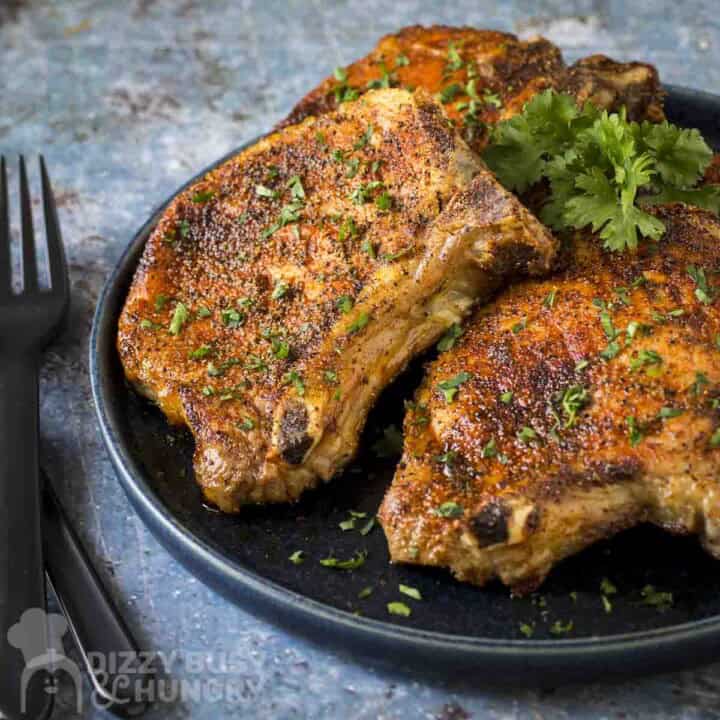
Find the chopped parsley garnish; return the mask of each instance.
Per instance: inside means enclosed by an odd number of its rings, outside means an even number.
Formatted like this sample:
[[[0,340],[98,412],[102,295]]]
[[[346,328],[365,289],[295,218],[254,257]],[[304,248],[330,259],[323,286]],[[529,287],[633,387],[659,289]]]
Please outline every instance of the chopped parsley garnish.
[[[504,404],[509,404],[512,402],[513,398],[513,392],[511,391],[506,391],[500,395],[500,401]]]
[[[714,432],[710,438],[709,443],[710,447],[715,448],[720,447],[720,427],[714,431]]]
[[[247,431],[251,430],[255,428],[255,422],[251,418],[247,417],[239,424],[240,428]]]
[[[621,349],[620,345],[617,341],[613,341],[608,344],[604,350],[599,353],[600,357],[604,360],[608,361],[612,359],[618,355]]]
[[[501,98],[497,94],[486,88],[483,92],[483,102],[487,105],[497,108],[502,108],[502,102]]]
[[[399,584],[399,591],[400,593],[419,601],[422,600],[422,596],[419,590],[413,587],[402,584]]]
[[[182,302],[178,302],[176,306],[170,323],[169,330],[170,334],[177,336],[181,331],[183,326],[189,318],[189,312],[187,307]]]
[[[446,402],[451,403],[453,402],[460,386],[471,379],[472,375],[463,371],[453,377],[438,384],[438,388],[442,393]]]
[[[463,94],[463,87],[457,83],[452,83],[452,84],[445,86],[439,94],[439,100],[444,104],[448,104],[454,101],[457,96]]]
[[[401,53],[401,54],[397,55],[395,59],[395,68],[406,66],[410,64],[410,60],[406,55]]]
[[[449,466],[453,465],[458,454],[457,451],[449,450],[443,454],[435,456],[434,459],[437,462]]]
[[[161,311],[166,305],[169,300],[169,298],[163,294],[159,294],[155,299],[154,306],[156,311]]]
[[[695,380],[690,387],[690,393],[696,397],[702,394],[703,388],[709,384],[709,380],[706,375],[706,374],[700,371],[695,371]]]
[[[334,69],[333,74],[336,80],[342,83],[346,83],[348,78],[347,71],[342,67],[339,66]]]
[[[406,617],[409,617],[411,614],[411,610],[404,602],[389,602],[387,605],[387,609],[390,614]]]
[[[366,131],[363,134],[355,143],[353,146],[353,150],[359,150],[365,147],[370,141],[372,137],[373,133],[373,128],[372,124],[368,124]]]
[[[486,443],[481,452],[481,457],[485,459],[496,457],[498,453],[494,436]]]
[[[663,361],[661,356],[655,350],[644,350],[639,351],[636,357],[631,361],[630,366],[631,371],[634,372],[645,366],[656,366],[661,365]]]
[[[662,407],[658,413],[658,417],[664,419],[669,419],[677,417],[684,413],[684,409],[680,408],[666,407]]]
[[[641,590],[642,604],[653,607],[662,612],[663,612],[673,606],[674,601],[673,594],[670,592],[657,591],[653,585],[648,584]]]
[[[529,638],[533,637],[534,633],[534,624],[522,623],[519,626],[519,630],[524,637]]]
[[[448,50],[446,68],[445,68],[447,72],[454,72],[460,70],[464,66],[464,62],[457,48],[453,42],[449,42],[448,46]]]
[[[370,181],[366,183],[362,183],[356,188],[352,192],[349,196],[353,203],[360,205],[369,202],[370,199],[374,191],[382,188],[384,184],[380,181]]]
[[[220,313],[223,324],[227,327],[232,329],[240,327],[242,325],[246,318],[245,314],[234,308],[225,308],[227,309],[222,309]]]
[[[288,342],[277,338],[272,338],[271,345],[273,354],[276,359],[287,359],[290,354],[290,346]]]
[[[261,184],[257,184],[255,187],[255,192],[257,196],[273,199],[277,199],[279,196],[279,191],[269,188]]]
[[[192,202],[197,203],[203,203],[213,198],[215,193],[212,191],[209,190],[205,191],[199,191],[194,194],[191,198]]]
[[[435,515],[445,518],[455,518],[461,516],[464,511],[462,507],[455,502],[449,501],[444,503],[443,503],[433,511]]]
[[[283,381],[285,385],[291,384],[293,385],[297,394],[302,397],[305,393],[305,386],[302,377],[297,371],[293,370],[286,373],[283,377]]]
[[[352,297],[348,295],[343,295],[336,301],[336,305],[340,311],[344,314],[348,314],[352,309],[354,305],[354,302]]]
[[[511,327],[511,331],[515,334],[519,333],[527,327],[527,318],[523,317],[521,320],[516,323]]]
[[[589,360],[585,359],[581,359],[576,363],[575,368],[575,372],[579,372],[587,368],[590,364]]]
[[[196,312],[196,317],[202,319],[212,316],[212,311],[208,308],[204,306],[200,306]]]
[[[354,321],[348,326],[347,330],[347,334],[350,335],[355,334],[364,328],[368,323],[370,318],[368,314],[363,310]]]
[[[189,232],[190,228],[189,222],[185,218],[179,222],[178,227],[180,234],[183,239],[186,238]]]
[[[537,434],[534,429],[528,426],[524,426],[517,434],[518,439],[525,443],[528,443],[537,438]]]
[[[574,629],[574,624],[572,620],[570,620],[563,624],[559,619],[552,624],[550,628],[550,633],[556,636],[563,635],[570,633]]]
[[[353,570],[359,568],[365,563],[367,556],[367,552],[363,550],[364,551],[357,551],[352,558],[345,560],[340,560],[332,556],[320,560],[320,564],[325,567],[342,570]]]
[[[543,307],[551,310],[554,306],[557,291],[555,288],[548,292],[548,293],[543,301]]]
[[[262,231],[262,237],[266,239],[273,235],[276,231],[291,223],[295,223],[299,221],[301,212],[305,206],[302,202],[296,201],[282,206],[278,219],[272,224]]]
[[[628,434],[631,447],[635,447],[643,440],[643,433],[635,417],[629,415],[626,419],[626,423],[628,427]]]
[[[244,366],[247,370],[257,372],[263,372],[267,371],[268,367],[265,361],[259,355],[250,354]]]
[[[629,122],[624,108],[618,114],[601,111],[589,104],[579,109],[571,96],[548,90],[533,97],[519,114],[493,127],[489,145],[484,152],[484,160],[507,188],[521,192],[545,178],[550,184],[549,198],[541,212],[541,218],[556,230],[590,227],[599,234],[606,248],[615,251],[636,248],[640,236],[657,241],[665,230],[665,224],[656,216],[643,210],[645,206],[672,201],[681,201],[718,212],[720,208],[720,187],[698,184],[712,158],[712,151],[697,130],[680,128],[669,123]]]
[[[288,558],[293,564],[298,565],[303,563],[305,559],[305,555],[304,551],[300,550],[296,550]]]
[[[601,593],[604,595],[612,595],[617,593],[617,588],[608,578],[604,578],[601,580],[600,587]]]
[[[371,596],[373,592],[373,588],[371,586],[367,586],[365,587],[359,591],[358,596],[357,594],[358,599],[365,599]]]
[[[391,209],[393,204],[393,199],[386,189],[379,195],[375,199],[375,204],[379,210],[383,211],[387,211]]]
[[[274,300],[278,300],[286,296],[289,289],[289,285],[283,281],[277,281],[272,292],[271,297]]]
[[[338,238],[343,243],[346,239],[355,237],[358,232],[354,219],[351,217],[347,217],[340,226]]]
[[[143,319],[140,323],[141,328],[148,330],[156,330],[162,326],[148,319]]]
[[[377,256],[376,251],[373,245],[370,241],[366,239],[363,242],[361,246],[362,251],[366,253],[371,259],[376,259]]]
[[[438,351],[443,352],[450,350],[454,346],[456,342],[462,335],[464,331],[458,323],[453,323],[448,329],[437,344]]]
[[[324,370],[323,377],[325,381],[331,384],[335,384],[338,383],[338,376],[336,371],[332,370]]]
[[[189,358],[197,360],[205,358],[213,352],[213,348],[209,345],[203,344],[189,353]]]
[[[292,199],[298,201],[304,201],[305,197],[306,197],[304,188],[301,179],[299,175],[294,175],[287,181],[287,186],[290,190]]]
[[[573,427],[577,419],[577,413],[588,404],[590,397],[587,389],[579,385],[573,385],[564,391],[561,401],[562,410],[565,417],[564,427],[567,429]]]
[[[704,304],[708,305],[712,303],[714,295],[714,291],[709,287],[704,269],[693,265],[688,265],[686,269],[688,274],[696,284],[695,295],[698,300]]]
[[[375,518],[371,517],[363,527],[359,531],[362,536],[365,536],[369,534],[375,526]]]

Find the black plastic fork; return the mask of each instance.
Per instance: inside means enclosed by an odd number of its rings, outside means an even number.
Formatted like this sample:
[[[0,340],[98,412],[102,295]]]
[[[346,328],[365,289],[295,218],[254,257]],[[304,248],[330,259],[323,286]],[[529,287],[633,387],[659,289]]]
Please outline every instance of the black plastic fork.
[[[25,162],[22,156],[19,161],[23,290],[19,293],[13,293],[10,242],[9,206],[5,158],[0,158],[0,649],[0,717],[30,719],[47,717],[52,708],[51,678],[48,672],[52,658],[44,612],[46,607],[41,531],[41,502],[39,464],[38,372],[41,352],[59,330],[70,303],[68,273],[54,198],[44,161],[41,156],[40,162],[50,288],[42,289],[39,282],[31,202]]]

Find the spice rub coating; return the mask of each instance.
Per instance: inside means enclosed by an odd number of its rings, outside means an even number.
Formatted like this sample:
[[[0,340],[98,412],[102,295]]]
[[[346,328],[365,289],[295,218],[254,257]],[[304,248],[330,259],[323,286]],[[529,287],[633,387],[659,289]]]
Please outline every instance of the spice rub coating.
[[[435,25],[431,27],[411,26],[383,37],[368,55],[323,81],[297,104],[282,125],[294,124],[309,116],[327,112],[375,87],[422,88],[436,96],[465,139],[476,150],[481,150],[487,143],[489,127],[520,112],[524,104],[540,91],[551,89],[572,94],[580,104],[590,100],[599,107],[616,110],[625,104],[630,119],[662,120],[662,93],[655,67],[639,62],[618,63],[602,55],[593,55],[567,67],[558,48],[542,37],[522,41],[512,34],[489,30]]]
[[[602,250],[600,240],[588,233],[577,233],[560,256],[560,271],[546,279],[521,281],[503,292],[493,303],[477,311],[454,346],[432,363],[406,418],[403,458],[379,513],[394,561],[449,567],[459,579],[482,585],[497,576],[519,594],[537,588],[556,562],[607,536],[645,521],[678,533],[697,533],[707,550],[720,559],[720,285],[720,220],[709,212],[674,204],[652,210],[667,226],[659,243],[645,242],[636,253],[615,254]]]
[[[287,501],[335,473],[353,455],[367,412],[380,391],[409,361],[511,273],[548,271],[557,246],[553,238],[493,177],[450,126],[440,107],[425,93],[390,89],[372,92],[334,112],[273,134],[222,164],[176,198],[163,215],[148,241],[119,321],[118,350],[128,380],[160,406],[171,422],[188,425],[196,440],[195,474],[207,498],[225,512],[236,512],[246,503]]]

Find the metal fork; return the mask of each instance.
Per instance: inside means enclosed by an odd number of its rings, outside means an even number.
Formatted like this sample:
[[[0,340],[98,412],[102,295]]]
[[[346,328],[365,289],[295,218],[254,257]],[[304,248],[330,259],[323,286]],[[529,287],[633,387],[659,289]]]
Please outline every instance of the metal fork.
[[[40,289],[30,195],[24,158],[19,158],[22,229],[21,233],[23,290],[17,295],[12,290],[9,207],[5,158],[0,159],[0,717],[30,719],[47,717],[52,708],[51,679],[49,672],[53,655],[44,613],[46,606],[40,518],[41,506],[39,467],[38,373],[41,352],[57,332],[67,313],[69,302],[69,279],[55,203],[43,157],[40,161],[50,288]]]

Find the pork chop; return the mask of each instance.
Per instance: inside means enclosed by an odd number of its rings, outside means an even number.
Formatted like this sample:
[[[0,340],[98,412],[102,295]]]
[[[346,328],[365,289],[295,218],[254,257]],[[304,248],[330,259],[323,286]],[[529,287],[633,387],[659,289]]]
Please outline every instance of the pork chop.
[[[603,252],[600,239],[580,232],[563,254],[565,270],[544,280],[524,280],[506,290],[471,319],[463,336],[431,365],[406,420],[403,458],[379,513],[394,561],[448,567],[459,579],[482,585],[497,576],[519,594],[536,588],[557,561],[633,525],[648,521],[676,533],[697,533],[709,552],[720,559],[720,288],[715,284],[720,265],[720,218],[706,211],[674,204],[653,210],[667,226],[660,243],[645,242],[636,255]]]
[[[449,116],[458,126],[463,136],[475,150],[481,150],[487,143],[487,128],[520,112],[524,104],[537,93],[549,88],[574,95],[580,104],[590,100],[599,107],[615,110],[626,105],[629,119],[663,120],[662,97],[657,72],[652,66],[639,62],[619,63],[601,55],[590,56],[567,68],[558,48],[543,37],[524,41],[511,34],[496,31],[442,26],[425,27],[410,26],[382,38],[370,54],[327,78],[301,100],[281,125],[294,124],[309,116],[322,114],[374,87],[420,87],[437,96]]]
[[[448,123],[440,107],[426,93],[391,89],[368,93],[357,101],[269,136],[221,165],[180,195],[168,207],[148,241],[119,322],[118,349],[127,377],[141,392],[155,400],[171,422],[188,425],[196,440],[195,474],[207,498],[225,512],[236,512],[246,503],[291,501],[320,479],[327,480],[353,455],[368,411],[378,394],[407,363],[511,274],[547,272],[556,250],[556,241],[514,197],[500,186]]]

